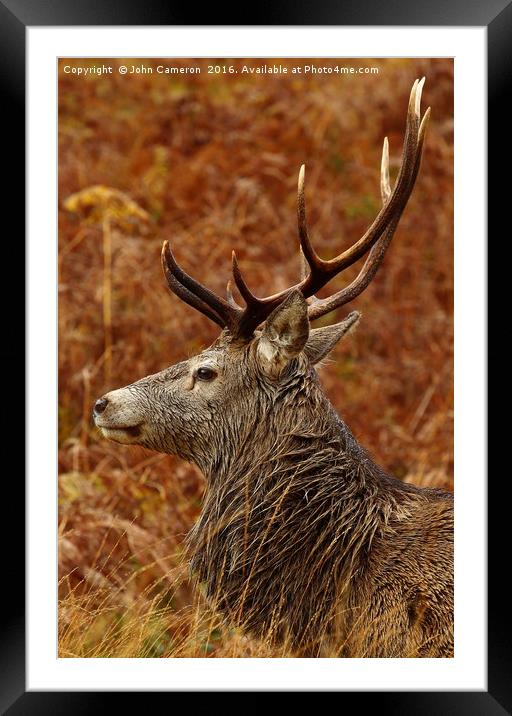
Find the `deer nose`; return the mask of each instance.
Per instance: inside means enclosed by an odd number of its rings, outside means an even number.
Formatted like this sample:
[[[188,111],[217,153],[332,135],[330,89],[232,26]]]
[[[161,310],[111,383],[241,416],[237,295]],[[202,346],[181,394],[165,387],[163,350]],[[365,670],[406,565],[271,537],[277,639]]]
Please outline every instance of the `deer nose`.
[[[93,415],[98,415],[102,413],[103,413],[107,406],[109,401],[105,398],[99,398],[94,405],[93,411]]]

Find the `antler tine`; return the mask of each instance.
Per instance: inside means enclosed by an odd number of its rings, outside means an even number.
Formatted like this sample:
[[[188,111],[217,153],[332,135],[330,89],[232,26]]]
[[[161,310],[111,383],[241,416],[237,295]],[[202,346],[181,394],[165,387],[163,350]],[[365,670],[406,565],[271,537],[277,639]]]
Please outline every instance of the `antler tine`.
[[[325,299],[319,299],[308,308],[308,315],[310,320],[314,320],[323,316],[353,300],[366,289],[374,277],[382,262],[387,249],[392,239],[398,223],[396,219],[372,248],[361,270],[356,278],[346,287],[332,296]]]
[[[304,184],[305,186],[305,164],[300,167],[298,182],[298,195],[297,208],[299,237],[300,241],[299,252],[301,288],[307,284],[309,274],[313,274],[317,270],[321,270],[321,261],[314,250],[310,241],[306,218]],[[308,303],[312,304],[318,300],[313,293],[308,299]]]
[[[324,263],[316,253],[310,241],[306,217],[304,185],[305,185],[305,165],[302,164],[299,172],[298,183],[297,215],[298,219],[298,228],[301,251],[303,256],[309,267],[311,272],[318,271],[322,271]]]
[[[237,287],[247,306],[258,305],[259,299],[251,292],[242,275],[239,267],[235,251],[232,251],[232,271],[234,280]]]
[[[326,281],[319,281],[318,276],[322,274],[322,261],[315,252],[310,241],[306,219],[304,191],[305,165],[302,165],[299,172],[298,185],[298,226],[300,242],[301,268],[301,279],[300,283],[290,288],[265,298],[256,297],[249,288],[242,274],[234,250],[232,254],[232,272],[235,283],[246,304],[246,308],[236,328],[236,334],[240,336],[251,335],[255,328],[269,316],[273,309],[277,307],[292,290],[297,289],[301,290],[305,296],[315,301],[314,291],[317,284],[323,285]],[[228,298],[232,306],[235,301]]]
[[[178,264],[172,252],[169,242],[164,240],[161,257],[163,270],[168,283],[169,289],[185,302],[198,310],[223,328],[234,329],[242,312],[242,308],[233,306],[187,274]]]
[[[379,238],[393,220],[395,214],[400,215],[405,207],[413,186],[410,180],[416,157],[418,146],[418,134],[420,122],[419,107],[424,82],[424,78],[420,81],[416,80],[413,85],[409,99],[403,151],[401,164],[395,185],[390,197],[362,238],[337,257],[323,263],[322,269],[333,276],[353,264],[367,252]]]
[[[309,267],[301,247],[299,247],[299,253],[300,273],[300,277],[301,281],[304,281],[308,275]]]
[[[388,201],[391,193],[389,174],[389,145],[388,138],[384,137],[381,165],[381,195],[383,206]]]
[[[310,241],[306,218],[304,186],[305,182],[305,165],[302,164],[299,171],[298,183],[297,206],[298,229],[300,242],[301,282],[292,288],[301,288],[306,293],[314,275],[322,271],[322,261],[316,253]],[[261,299],[257,297],[251,292],[240,271],[235,252],[232,252],[233,274],[235,282],[248,307],[253,312],[255,317],[261,313],[265,318],[271,311],[292,289],[288,289],[269,297]]]
[[[332,296],[325,299],[319,299],[307,309],[310,320],[314,320],[350,302],[365,290],[374,277],[382,262],[393,237],[401,215],[397,215],[381,237],[373,246],[361,270],[355,279],[346,287]],[[383,205],[388,200],[391,192],[389,181],[389,163],[388,142],[386,137],[384,141],[381,168],[381,192]],[[420,168],[422,150],[426,129],[430,115],[430,107],[425,113],[418,132],[418,150],[409,181],[413,186]]]
[[[234,308],[238,310],[243,310],[241,306],[237,303],[234,297],[232,290],[232,284],[231,280],[228,280],[226,288],[226,295],[228,303]]]
[[[223,322],[217,314],[211,310],[201,301],[195,296],[189,290],[182,286],[168,270],[164,268],[165,275],[167,280],[169,289],[183,301],[197,310],[202,313],[222,328],[225,327]]]
[[[240,270],[235,252],[233,250],[232,255],[232,272],[235,283],[240,293],[246,304],[246,307],[238,321],[235,333],[236,336],[250,336],[256,327],[265,320],[272,311],[283,299],[288,293],[290,289],[265,298],[259,298],[252,293],[244,279]]]

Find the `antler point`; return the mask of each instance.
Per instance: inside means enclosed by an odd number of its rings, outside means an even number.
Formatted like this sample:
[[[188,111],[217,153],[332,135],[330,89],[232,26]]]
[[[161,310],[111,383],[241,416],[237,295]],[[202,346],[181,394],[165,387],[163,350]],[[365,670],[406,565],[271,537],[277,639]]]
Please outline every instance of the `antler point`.
[[[425,77],[424,77],[420,80],[419,80],[417,85],[415,97],[415,113],[419,118],[422,92],[423,87],[425,82]]]
[[[300,195],[303,191],[304,189],[305,175],[305,164],[302,164],[299,171],[298,182],[298,189]]]

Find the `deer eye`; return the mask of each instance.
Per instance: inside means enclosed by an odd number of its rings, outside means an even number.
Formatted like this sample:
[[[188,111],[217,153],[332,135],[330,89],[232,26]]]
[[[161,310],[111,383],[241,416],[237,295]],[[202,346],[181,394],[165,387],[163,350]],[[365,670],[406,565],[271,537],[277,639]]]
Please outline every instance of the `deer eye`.
[[[200,380],[209,381],[215,378],[217,374],[215,370],[209,367],[199,367],[196,372],[196,375]]]

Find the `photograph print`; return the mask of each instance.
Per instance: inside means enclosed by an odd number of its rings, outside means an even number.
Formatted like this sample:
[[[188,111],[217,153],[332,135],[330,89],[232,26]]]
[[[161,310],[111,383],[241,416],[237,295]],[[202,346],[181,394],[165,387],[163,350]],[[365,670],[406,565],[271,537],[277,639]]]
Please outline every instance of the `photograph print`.
[[[59,288],[59,658],[302,658],[453,658],[453,590],[453,60],[449,58],[227,58],[60,58],[58,65]]]

